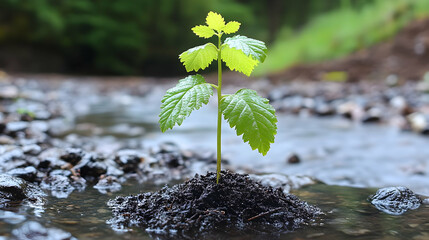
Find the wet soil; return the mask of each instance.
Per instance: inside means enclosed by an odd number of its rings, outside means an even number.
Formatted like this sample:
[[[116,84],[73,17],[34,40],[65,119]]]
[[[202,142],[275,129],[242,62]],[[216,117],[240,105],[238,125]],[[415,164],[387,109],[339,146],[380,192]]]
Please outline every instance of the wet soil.
[[[344,58],[329,61],[325,61],[321,63],[297,65],[286,70],[272,75],[270,78],[277,81],[299,79],[319,80],[323,78],[324,73],[336,71],[343,71],[347,73],[349,80],[384,79],[386,76],[394,74],[400,79],[409,80],[419,80],[429,69],[429,18],[418,20],[413,22],[403,29],[392,39],[369,48],[361,50]]]
[[[250,176],[224,171],[218,184],[216,184],[216,173],[210,173],[204,176],[198,175],[182,184],[175,185],[171,187],[165,187],[156,192],[122,197],[109,201],[108,205],[113,209],[114,218],[109,221],[116,228],[138,226],[146,228],[150,232],[164,235],[187,234],[206,234],[211,232],[236,231],[264,233],[288,232],[313,223],[317,217],[322,214],[320,209],[310,205],[291,194],[285,194],[281,188],[275,188],[264,186],[258,182],[252,180]]]

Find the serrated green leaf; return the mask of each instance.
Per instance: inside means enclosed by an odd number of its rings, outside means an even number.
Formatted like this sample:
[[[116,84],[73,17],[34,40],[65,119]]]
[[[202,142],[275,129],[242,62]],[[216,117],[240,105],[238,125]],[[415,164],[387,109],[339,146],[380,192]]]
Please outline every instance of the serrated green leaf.
[[[213,95],[213,90],[211,85],[205,82],[204,78],[198,74],[189,76],[179,81],[177,85],[167,91],[162,100],[161,111],[159,115],[160,119],[159,122],[162,132],[173,128],[175,124],[181,125],[184,119],[190,115],[192,111],[200,108],[203,104],[207,104],[211,95]]]
[[[208,38],[212,37],[215,33],[214,30],[207,26],[201,25],[199,25],[194,27],[193,26],[192,31],[198,36],[204,38]]]
[[[223,44],[235,49],[241,50],[246,56],[250,56],[254,59],[262,63],[266,59],[267,53],[267,49],[264,42],[244,36],[237,35],[237,36],[232,37],[225,39],[224,44]]]
[[[215,59],[217,59],[218,55],[218,51],[216,47],[211,43],[207,43],[207,44],[195,47],[188,50],[183,53],[179,56],[180,60],[184,65],[186,69],[188,72],[193,71],[191,70],[197,71],[200,69],[204,69],[209,66],[210,63]]]
[[[269,100],[261,97],[257,95],[256,91],[248,89],[241,89],[232,95],[228,95],[222,98],[220,107],[225,119],[227,120],[231,127],[235,129],[238,136],[243,135],[242,137],[244,142],[248,142],[253,150],[257,149],[261,154],[266,155],[270,148],[270,144],[274,142],[275,135],[277,132],[277,125],[276,127],[277,120],[274,108],[269,104]]]
[[[232,21],[228,22],[222,30],[226,33],[229,34],[237,32],[239,30],[241,23],[240,23],[236,21]]]
[[[236,48],[231,48],[226,45],[224,45],[222,49],[221,57],[228,67],[233,71],[235,70],[243,73],[249,77],[255,67],[258,63],[258,61],[253,59],[253,58],[247,56],[240,50],[234,49]]]
[[[217,31],[221,31],[225,26],[225,22],[223,17],[219,14],[211,11],[212,12],[209,12],[207,17],[206,18],[206,22],[209,27]]]

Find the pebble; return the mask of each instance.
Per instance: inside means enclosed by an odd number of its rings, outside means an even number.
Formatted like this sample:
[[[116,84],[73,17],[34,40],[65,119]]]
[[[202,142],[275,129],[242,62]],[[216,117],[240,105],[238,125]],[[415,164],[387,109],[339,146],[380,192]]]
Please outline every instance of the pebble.
[[[421,133],[427,129],[429,129],[429,124],[427,116],[421,113],[416,112],[407,116],[407,118],[410,123],[412,130],[418,133]]]
[[[296,164],[301,162],[300,157],[296,154],[292,154],[288,157],[287,162],[290,164]]]
[[[0,89],[0,100],[1,98],[6,99],[14,99],[18,97],[19,97],[19,89],[15,86],[11,85],[7,85],[5,86],[1,86]]]
[[[26,145],[22,147],[22,149],[25,154],[29,154],[35,156],[39,154],[42,150],[42,149],[39,145],[35,144],[29,144],[31,145]]]
[[[27,166],[29,167],[21,168],[16,168],[8,171],[7,173],[12,176],[21,178],[28,181],[33,182],[35,179],[37,175],[37,169],[32,166]]]
[[[0,145],[7,145],[14,144],[15,142],[15,141],[12,137],[5,135],[0,135]]]
[[[421,199],[414,193],[406,187],[388,187],[377,190],[376,194],[370,197],[371,199],[371,203],[379,210],[385,213],[392,215],[400,215],[404,213],[409,210],[413,210],[418,208],[421,204]]]
[[[34,221],[30,221],[24,223],[21,227],[12,231],[12,235],[11,240],[37,240],[41,239],[48,240],[78,240],[69,233],[57,228],[47,228],[43,227],[40,223]]]
[[[6,124],[6,131],[12,133],[13,133],[20,131],[24,131],[27,127],[28,129],[29,124],[28,122],[22,121],[17,121],[15,122],[10,122]]]
[[[102,179],[94,186],[95,190],[96,188],[100,193],[105,194],[109,192],[116,192],[120,190],[121,190],[121,185],[116,177],[110,176],[107,177]]]

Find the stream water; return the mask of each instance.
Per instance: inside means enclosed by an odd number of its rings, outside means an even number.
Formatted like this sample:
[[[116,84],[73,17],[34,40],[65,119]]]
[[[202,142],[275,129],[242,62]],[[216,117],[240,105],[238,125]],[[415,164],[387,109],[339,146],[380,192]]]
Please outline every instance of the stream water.
[[[264,235],[258,236],[241,234],[225,236],[221,234],[207,237],[210,239],[268,239],[317,239],[413,239],[418,240],[429,239],[429,205],[422,205],[419,209],[408,212],[400,216],[392,216],[379,211],[367,201],[367,197],[375,192],[375,189],[356,188],[321,184],[316,184],[299,190],[293,193],[312,204],[317,204],[326,214],[322,222],[294,232],[270,236]],[[40,211],[35,215],[32,208],[21,208],[20,217],[3,213],[3,220],[0,224],[0,235],[7,236],[12,228],[18,223],[25,220],[35,220],[46,226],[59,228],[69,232],[79,239],[152,239],[143,229],[134,228],[129,231],[115,231],[105,222],[112,217],[111,212],[105,203],[116,195],[134,194],[138,192],[153,191],[161,187],[152,185],[140,185],[129,181],[120,192],[105,195],[90,187],[83,192],[72,193],[68,199],[61,199],[50,197],[44,210]]]
[[[429,239],[429,205],[422,205],[419,209],[408,212],[400,216],[392,216],[378,210],[367,201],[368,197],[376,192],[377,188],[388,186],[405,186],[420,194],[429,196],[428,138],[380,125],[362,125],[340,118],[315,118],[303,116],[290,116],[279,114],[278,133],[271,150],[267,156],[263,157],[248,147],[224,121],[222,130],[223,134],[223,153],[232,167],[239,169],[250,169],[259,173],[278,173],[296,175],[309,175],[327,183],[308,186],[293,192],[304,200],[321,208],[326,214],[319,223],[298,231],[274,236],[225,235],[212,235],[208,239],[391,239],[412,239],[416,240]],[[215,141],[216,107],[211,104],[207,107],[193,113],[181,127],[163,134],[158,129],[159,98],[164,90],[155,88],[149,95],[143,98],[119,95],[93,106],[90,113],[79,117],[76,122],[77,126],[88,125],[97,127],[100,131],[88,134],[100,138],[114,136],[114,140],[140,142],[144,146],[155,147],[162,142],[175,142],[182,148],[212,153],[215,149]],[[24,206],[18,210],[0,212],[0,239],[10,235],[12,230],[27,220],[35,220],[47,227],[56,227],[69,232],[79,239],[152,239],[143,229],[132,229],[128,231],[115,231],[105,222],[113,216],[105,202],[118,195],[125,195],[157,190],[163,186],[148,184],[140,184],[131,181],[124,183],[121,192],[102,194],[89,185],[84,192],[73,192],[67,199],[60,199],[50,196],[42,210]],[[287,157],[293,153],[298,155],[301,160],[299,164],[287,164]],[[87,135],[86,131],[76,131],[72,134]]]

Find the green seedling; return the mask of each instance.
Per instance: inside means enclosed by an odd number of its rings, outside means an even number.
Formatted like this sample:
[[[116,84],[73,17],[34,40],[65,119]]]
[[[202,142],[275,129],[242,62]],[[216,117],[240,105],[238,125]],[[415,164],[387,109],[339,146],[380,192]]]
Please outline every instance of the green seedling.
[[[242,135],[243,141],[248,143],[253,150],[257,149],[263,156],[270,150],[270,144],[274,142],[274,138],[277,131],[275,109],[269,104],[269,100],[258,96],[255,90],[241,89],[234,94],[222,95],[222,61],[231,69],[249,76],[257,65],[265,61],[267,49],[264,42],[239,35],[227,38],[222,42],[222,35],[238,32],[241,24],[235,21],[225,22],[221,15],[213,12],[209,12],[206,21],[206,25],[195,26],[192,30],[198,37],[207,38],[217,36],[217,46],[211,43],[191,48],[178,56],[188,72],[202,70],[208,67],[213,60],[218,60],[218,85],[207,83],[201,74],[192,75],[180,80],[176,86],[168,90],[162,100],[159,124],[162,132],[173,128],[176,124],[180,126],[185,118],[189,116],[193,110],[199,109],[203,104],[207,104],[213,93],[213,88],[217,90],[218,104],[217,135],[217,183],[219,182],[221,167],[221,133],[222,115],[231,127],[235,129],[238,136]]]

